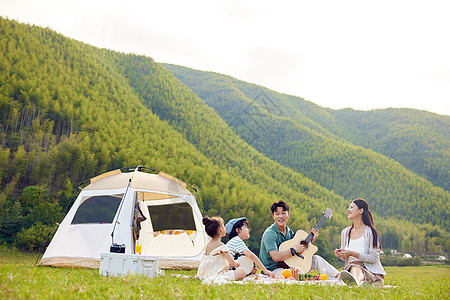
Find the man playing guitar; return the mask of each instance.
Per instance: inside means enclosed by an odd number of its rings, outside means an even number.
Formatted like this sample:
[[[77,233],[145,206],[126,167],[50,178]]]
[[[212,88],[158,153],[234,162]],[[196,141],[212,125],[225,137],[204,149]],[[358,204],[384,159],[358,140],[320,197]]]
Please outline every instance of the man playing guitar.
[[[261,261],[267,269],[275,273],[276,277],[280,276],[283,270],[290,267],[283,261],[295,255],[301,255],[305,250],[305,246],[299,243],[294,244],[291,249],[283,250],[279,250],[280,245],[284,242],[291,240],[294,236],[294,232],[287,225],[290,216],[288,204],[285,201],[281,200],[273,203],[271,207],[272,217],[274,219],[275,223],[268,227],[263,234],[261,241],[261,244],[259,256]],[[311,270],[299,270],[300,274],[309,272],[315,269],[320,272],[321,270],[326,272],[328,278],[334,278],[339,274],[338,270],[321,257],[316,255],[315,254],[312,258]],[[317,229],[313,228],[312,232],[314,236],[311,243],[315,241],[319,233]]]

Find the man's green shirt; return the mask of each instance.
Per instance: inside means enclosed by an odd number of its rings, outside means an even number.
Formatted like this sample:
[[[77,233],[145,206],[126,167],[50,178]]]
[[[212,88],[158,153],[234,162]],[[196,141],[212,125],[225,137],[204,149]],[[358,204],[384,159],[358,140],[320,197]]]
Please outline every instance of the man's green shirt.
[[[286,236],[279,230],[278,226],[274,223],[266,229],[262,236],[259,257],[261,261],[268,270],[272,271],[276,269],[281,267],[279,263],[272,260],[271,256],[270,256],[269,252],[274,251],[278,251],[280,245],[284,242],[293,238],[295,233],[288,227],[286,229]]]

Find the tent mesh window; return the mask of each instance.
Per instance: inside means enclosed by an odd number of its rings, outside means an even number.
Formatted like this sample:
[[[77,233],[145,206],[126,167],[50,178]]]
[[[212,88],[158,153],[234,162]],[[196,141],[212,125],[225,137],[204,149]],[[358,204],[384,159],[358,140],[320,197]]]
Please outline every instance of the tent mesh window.
[[[177,204],[160,205],[152,206],[148,206],[150,216],[153,227],[153,231],[158,231],[178,229],[185,230],[196,230],[192,207],[187,203],[175,203]]]
[[[119,195],[108,195],[94,196],[86,198],[83,202],[79,207],[72,221],[72,224],[100,223],[112,223],[115,215],[117,211],[123,196],[123,194]]]

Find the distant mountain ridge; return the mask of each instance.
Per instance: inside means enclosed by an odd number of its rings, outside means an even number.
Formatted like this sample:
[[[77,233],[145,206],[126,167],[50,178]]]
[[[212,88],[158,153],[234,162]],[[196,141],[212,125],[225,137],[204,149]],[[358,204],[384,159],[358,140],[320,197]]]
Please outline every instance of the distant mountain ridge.
[[[340,122],[340,127],[351,133],[347,138],[350,142],[381,153],[397,161],[419,175],[429,180],[435,185],[450,191],[450,117],[413,109],[388,109],[363,112],[346,109],[329,112]]]
[[[332,110],[322,108],[300,98],[280,94],[270,90],[215,73],[198,71],[183,67],[163,64],[210,106],[214,108],[242,138],[255,148],[272,159],[301,173],[330,190],[335,191],[346,198],[354,198],[361,195],[372,200],[375,211],[383,211],[384,215],[397,214],[398,207],[391,205],[393,198],[401,207],[401,211],[410,215],[416,209],[424,211],[422,221],[429,222],[436,214],[444,217],[448,209],[449,193],[433,186],[429,182],[407,170],[399,164],[383,155],[351,144],[348,137],[351,131],[342,126],[339,118],[332,115]],[[261,93],[273,103],[272,111],[268,112],[263,124],[257,124],[254,117],[246,121],[234,122],[252,101],[259,102]],[[426,115],[434,115],[438,117],[437,123],[441,122],[442,126],[434,132],[445,140],[445,125],[450,123],[450,118],[443,117],[434,114],[424,113]],[[428,194],[427,199],[443,199],[438,205],[429,206],[429,201],[420,201],[415,197],[419,194]],[[255,139],[254,134],[248,127],[257,128],[263,137]],[[261,107],[268,106],[260,101]],[[333,134],[332,130],[340,134]],[[314,115],[314,119],[308,117]],[[430,215],[425,217],[428,211]]]
[[[235,99],[254,99],[262,92],[266,93],[276,101],[283,104],[283,114],[303,125],[328,137],[336,139],[340,138],[353,144],[368,148],[394,159],[421,176],[429,180],[434,184],[450,191],[450,135],[450,117],[413,109],[382,109],[367,111],[358,111],[351,109],[335,110],[321,107],[311,102],[301,98],[277,93],[255,85],[240,81],[231,77],[211,72],[198,71],[184,67],[167,64],[162,64],[173,72],[178,78],[217,110],[225,120],[232,120],[228,117],[232,112]],[[225,101],[220,99],[228,88],[226,99],[228,106],[224,105]],[[207,85],[201,86],[201,82],[207,82]]]

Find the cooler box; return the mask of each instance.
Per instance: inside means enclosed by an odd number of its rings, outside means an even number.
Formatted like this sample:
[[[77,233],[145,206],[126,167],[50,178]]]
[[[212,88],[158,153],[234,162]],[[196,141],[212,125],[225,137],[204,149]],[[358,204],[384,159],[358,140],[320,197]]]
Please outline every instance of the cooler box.
[[[101,253],[101,257],[99,270],[99,274],[105,276],[118,276],[140,274],[150,277],[156,276],[158,266],[156,257],[133,254],[107,253]]]

